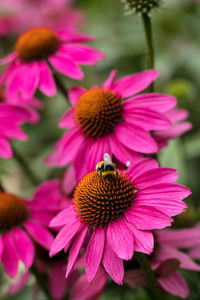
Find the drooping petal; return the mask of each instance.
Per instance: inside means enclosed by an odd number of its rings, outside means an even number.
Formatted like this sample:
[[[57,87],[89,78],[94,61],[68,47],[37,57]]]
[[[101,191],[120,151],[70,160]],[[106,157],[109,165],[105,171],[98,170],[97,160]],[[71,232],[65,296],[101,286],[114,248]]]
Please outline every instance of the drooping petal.
[[[95,276],[99,267],[102,257],[104,249],[105,233],[104,229],[100,227],[94,230],[86,251],[86,256],[85,269],[88,282],[91,283]]]
[[[66,291],[67,283],[67,281],[65,277],[65,266],[62,261],[57,261],[52,264],[50,272],[49,277],[48,283],[50,292],[51,292],[51,296],[56,300],[62,300]]]
[[[26,65],[24,65],[22,82],[21,83],[21,91],[23,95],[25,98],[29,98],[32,97],[36,90],[39,83],[40,77],[40,70],[38,64],[39,63],[33,62]]]
[[[167,292],[174,295],[178,296],[182,298],[188,298],[189,294],[189,290],[186,282],[183,277],[178,273],[180,272],[175,272],[174,274],[167,278],[158,278],[158,281],[162,288]]]
[[[59,125],[60,128],[73,128],[75,126],[74,113],[74,108],[70,108],[63,116],[60,120],[58,125]]]
[[[23,289],[27,284],[31,277],[31,273],[28,271],[27,271],[18,279],[20,280],[16,281],[10,285],[8,292],[9,295],[14,295]]]
[[[34,257],[34,248],[33,244],[27,234],[20,228],[14,228],[13,231],[13,239],[17,253],[19,257],[22,261],[26,267],[30,267],[32,265]]]
[[[122,285],[123,283],[124,271],[123,260],[118,257],[112,249],[108,243],[105,243],[105,247],[103,257],[103,265],[106,271],[117,284]]]
[[[117,70],[112,70],[110,73],[109,77],[107,79],[104,83],[103,85],[104,89],[107,89],[111,87],[115,79],[117,74]]]
[[[69,77],[80,80],[81,78],[82,80],[84,76],[83,73],[80,68],[74,61],[69,58],[63,56],[53,55],[48,59],[53,67],[60,72]]]
[[[69,223],[62,228],[56,237],[51,247],[50,253],[50,257],[51,257],[60,251],[69,243],[79,230],[80,229],[82,225],[78,219],[73,222],[74,223]]]
[[[4,246],[2,255],[1,260],[4,267],[8,275],[12,278],[16,276],[18,271],[18,262],[19,260],[17,256],[16,251],[12,237],[13,236],[9,233],[7,231],[3,237],[3,240]]]
[[[153,207],[149,206],[143,206],[135,205],[125,213],[126,218],[129,222],[134,224],[137,228],[138,229],[144,230],[161,229],[171,225],[172,219],[163,213]]]
[[[170,128],[163,131],[156,131],[156,135],[164,139],[170,139],[175,138],[183,134],[188,131],[192,128],[192,124],[189,122],[181,122],[183,123],[179,123],[171,127]]]
[[[73,106],[75,105],[77,101],[84,92],[86,92],[86,89],[85,89],[81,87],[74,87],[70,89],[68,93],[68,96],[70,101]]]
[[[112,89],[117,92],[124,98],[126,98],[138,93],[148,87],[158,76],[158,72],[154,70],[149,70],[134,74],[133,74],[123,77],[115,82],[112,86]]]
[[[1,235],[0,238],[0,259],[1,259],[3,251],[3,247],[4,247],[3,243],[3,239]]]
[[[9,143],[6,138],[5,138],[2,136],[0,136],[0,157],[7,158],[11,158],[12,156],[12,149]]]
[[[0,66],[11,62],[12,61],[17,57],[17,53],[15,52],[13,52],[9,54],[8,55],[1,59],[0,60]]]
[[[46,95],[50,97],[54,96],[56,93],[56,88],[52,73],[52,72],[49,67],[45,61],[41,61],[37,64],[39,65],[40,74],[39,89]]]
[[[73,205],[71,205],[71,206],[63,210],[59,213],[52,219],[50,223],[50,227],[56,227],[63,226],[72,222],[75,221],[76,218],[75,217],[76,215],[75,214]]]
[[[123,122],[121,122],[116,128],[115,132],[118,139],[127,147],[137,152],[149,153],[153,153],[158,151],[158,147],[155,141],[150,135],[148,132],[141,128],[135,125]]]
[[[132,258],[134,251],[134,243],[133,234],[122,219],[122,220],[117,220],[117,222],[110,222],[108,226],[107,233],[107,239],[109,244],[112,249],[117,255],[118,257],[122,259],[129,260]]]
[[[36,242],[46,249],[49,250],[53,242],[53,235],[46,229],[40,225],[33,221],[25,221],[23,225],[25,225],[24,226],[28,232]]]
[[[88,225],[84,225],[82,229],[81,229],[77,235],[75,240],[74,241],[69,253],[68,263],[67,266],[67,270],[65,276],[67,278],[71,271],[77,259],[82,247],[88,232]]]

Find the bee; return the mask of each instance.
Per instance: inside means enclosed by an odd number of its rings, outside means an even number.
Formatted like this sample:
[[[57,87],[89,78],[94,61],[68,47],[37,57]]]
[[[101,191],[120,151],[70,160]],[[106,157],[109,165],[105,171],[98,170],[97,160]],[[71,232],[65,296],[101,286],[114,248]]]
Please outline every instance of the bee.
[[[111,181],[114,177],[115,178],[118,173],[115,169],[115,164],[113,163],[109,154],[105,153],[104,156],[104,160],[98,163],[96,167],[96,169],[98,173],[99,176],[103,178]]]

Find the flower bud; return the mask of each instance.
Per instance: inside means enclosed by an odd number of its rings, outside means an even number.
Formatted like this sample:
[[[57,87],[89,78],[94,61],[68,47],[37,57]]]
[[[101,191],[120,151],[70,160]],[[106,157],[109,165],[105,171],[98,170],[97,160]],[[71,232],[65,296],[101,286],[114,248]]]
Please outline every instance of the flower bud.
[[[149,14],[153,8],[159,8],[161,5],[162,0],[122,0],[123,3],[125,3],[125,10],[128,12],[134,12],[138,14]]]

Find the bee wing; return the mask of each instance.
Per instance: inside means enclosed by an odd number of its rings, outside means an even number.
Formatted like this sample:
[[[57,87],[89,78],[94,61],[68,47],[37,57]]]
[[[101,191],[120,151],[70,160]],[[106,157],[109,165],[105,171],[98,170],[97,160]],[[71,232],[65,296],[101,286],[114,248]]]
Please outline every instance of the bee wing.
[[[104,156],[104,161],[105,165],[111,165],[112,167],[113,163],[109,154],[107,153],[105,153]]]

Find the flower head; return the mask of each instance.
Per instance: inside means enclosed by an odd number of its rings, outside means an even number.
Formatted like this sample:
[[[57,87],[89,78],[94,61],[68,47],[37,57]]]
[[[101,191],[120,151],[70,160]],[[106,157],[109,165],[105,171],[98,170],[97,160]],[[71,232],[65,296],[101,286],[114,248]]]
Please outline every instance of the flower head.
[[[2,103],[0,103],[0,157],[7,158],[11,158],[13,154],[12,155],[12,151],[9,141],[15,139],[21,140],[23,141],[27,139],[27,137],[25,133],[21,130],[20,125],[30,120],[30,116],[26,109],[13,105]]]
[[[0,64],[11,63],[4,71],[0,78],[0,85],[6,82],[6,88],[7,94],[11,97],[17,93],[20,92],[24,98],[31,98],[38,87],[46,96],[53,96],[56,92],[56,90],[51,68],[53,68],[67,76],[79,80],[83,78],[83,74],[78,64],[94,65],[105,56],[101,52],[90,47],[82,44],[82,42],[93,40],[91,36],[75,33],[74,30],[56,30],[46,27],[37,27],[29,30],[20,35],[15,45],[15,51],[6,57],[0,60]]]
[[[161,0],[122,0],[123,3],[125,3],[125,9],[129,11],[133,11],[138,14],[149,14],[153,9],[158,8],[161,6]]]
[[[111,153],[114,156],[122,163],[126,165],[127,161],[135,160],[141,157],[139,153],[154,153],[158,151],[159,147],[152,135],[152,130],[166,130],[170,128],[171,122],[164,114],[176,105],[176,99],[168,95],[154,93],[150,93],[134,96],[147,87],[151,82],[157,78],[158,74],[155,70],[149,70],[136,74],[132,74],[115,81],[116,71],[112,71],[108,79],[104,82],[103,86],[93,87],[87,90],[80,88],[72,88],[69,92],[69,98],[73,107],[61,118],[59,125],[62,128],[71,128],[61,139],[56,145],[53,152],[47,159],[48,164],[62,166],[72,161],[76,170],[76,174],[78,181],[89,171],[93,170],[93,166],[102,159],[105,152]],[[80,164],[80,157],[83,158],[84,164]]]
[[[49,250],[53,240],[53,237],[49,231],[42,224],[40,220],[42,214],[44,210],[41,209],[37,202],[34,204],[34,200],[30,202],[16,195],[4,192],[0,192],[0,259],[6,271],[10,277],[15,277],[18,271],[18,262],[22,261],[26,267],[30,267],[32,265],[34,258],[34,247],[32,239],[46,249]],[[42,216],[47,218],[48,211]]]
[[[156,161],[152,159],[145,159],[131,165],[127,172],[116,169],[107,153],[102,161],[98,164],[96,169],[85,176],[76,187],[74,194],[73,203],[67,208],[62,211],[51,221],[50,226],[57,228],[61,228],[51,248],[50,255],[51,257],[63,249],[67,250],[72,245],[69,255],[69,259],[67,267],[66,277],[69,275],[76,261],[85,241],[89,242],[86,247],[86,257],[85,261],[86,275],[89,282],[92,281],[101,263],[102,263],[106,271],[118,284],[122,284],[124,273],[123,260],[129,260],[133,257],[134,250],[149,254],[152,252],[154,244],[151,229],[160,229],[170,225],[173,220],[170,217],[178,214],[184,211],[187,206],[181,200],[189,195],[191,191],[183,186],[173,183],[177,179],[177,175],[173,169],[163,168],[159,168]]]

